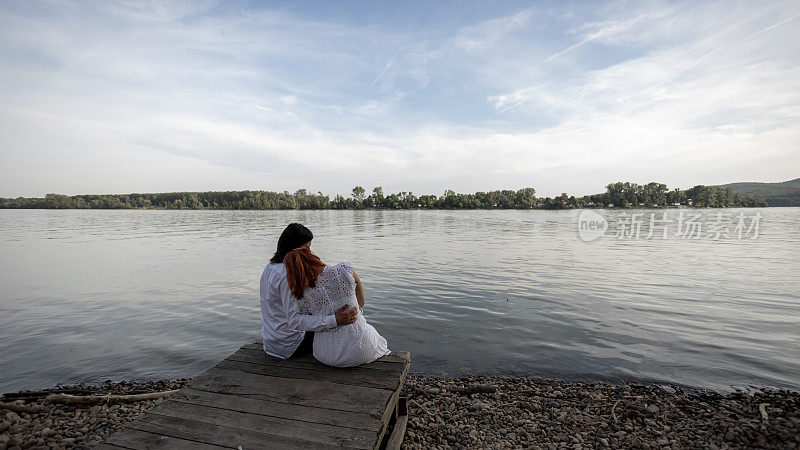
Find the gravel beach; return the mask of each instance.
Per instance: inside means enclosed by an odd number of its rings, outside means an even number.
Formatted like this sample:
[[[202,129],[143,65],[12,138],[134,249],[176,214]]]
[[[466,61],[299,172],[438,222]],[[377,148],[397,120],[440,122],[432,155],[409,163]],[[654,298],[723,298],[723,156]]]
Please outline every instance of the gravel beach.
[[[403,391],[408,398],[409,420],[404,445],[407,449],[452,448],[534,448],[549,449],[660,448],[800,448],[800,393],[788,391],[764,391],[724,394],[706,391],[687,391],[674,387],[639,384],[612,384],[501,377],[473,377],[449,379],[410,374]],[[125,382],[90,385],[63,386],[56,389],[4,395],[1,403],[16,409],[34,408],[37,412],[11,411],[0,406],[0,450],[34,448],[82,448],[96,445],[127,422],[160,403],[162,399],[117,404],[71,405],[43,401],[46,395],[54,393],[81,395],[122,395],[164,391],[181,388],[188,380]]]
[[[529,448],[551,449],[560,448],[580,449],[635,448],[643,449],[690,448],[718,449],[729,448],[800,448],[800,393],[785,391],[759,391],[751,394],[741,393],[723,394],[705,391],[688,392],[676,387],[636,384],[613,385],[604,383],[570,382],[526,378],[484,377],[449,379],[412,375],[407,379],[404,390],[409,403],[409,422],[404,443],[408,449],[451,448]]]
[[[119,429],[127,422],[134,419],[164,400],[160,399],[127,403],[83,405],[73,405],[43,401],[48,394],[63,393],[74,395],[130,395],[143,393],[167,391],[181,388],[188,380],[180,379],[170,381],[122,382],[93,385],[78,384],[39,391],[4,394],[0,408],[0,450],[13,449],[42,448],[65,449],[91,447],[101,442],[111,434]],[[11,411],[15,406],[27,409],[39,409],[39,412]]]

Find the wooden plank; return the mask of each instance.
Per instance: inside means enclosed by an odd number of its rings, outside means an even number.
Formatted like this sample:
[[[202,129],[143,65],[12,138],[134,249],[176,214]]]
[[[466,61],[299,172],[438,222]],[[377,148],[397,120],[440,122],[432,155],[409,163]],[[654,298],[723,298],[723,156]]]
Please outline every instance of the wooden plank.
[[[394,363],[402,364],[410,362],[410,353],[406,351],[397,351],[384,356],[375,361],[379,362]],[[261,343],[256,343],[252,344],[247,344],[241,347],[243,349],[254,349],[263,351],[263,347]],[[301,361],[306,361],[310,360],[317,361],[310,355],[306,355],[298,357],[292,358],[290,360]]]
[[[248,345],[244,345],[234,353],[245,352],[252,353],[261,355],[270,360],[278,362],[291,362],[310,363],[324,367],[332,367],[323,364],[317,360],[310,354],[294,357],[287,359],[283,359],[271,356],[264,352],[260,345],[256,346]],[[393,365],[404,363],[411,360],[408,356],[408,352],[398,352],[379,358],[374,362],[354,367],[363,369],[378,368],[388,369]]]
[[[395,442],[405,422],[388,425],[396,414],[399,394],[410,366],[410,353],[396,352],[369,364],[353,368],[337,368],[323,365],[310,356],[283,360],[266,355],[259,343],[243,347],[226,359],[197,377],[174,396],[112,436],[104,446],[109,449],[128,448],[252,448],[307,449],[336,447],[359,448],[375,448],[383,442]],[[383,436],[393,430],[392,436]]]
[[[388,424],[394,411],[399,398],[400,390],[399,388],[397,391],[393,392],[391,396],[387,400],[383,408],[380,418],[383,424]]]
[[[248,349],[240,349],[227,358],[237,358],[238,360],[265,365],[308,370],[333,371],[357,373],[395,373],[402,369],[403,364],[395,363],[391,363],[375,362],[359,366],[342,368],[325,365],[315,360],[304,359],[300,360],[291,359],[285,360],[274,358],[261,351]]]
[[[389,390],[396,390],[400,384],[401,370],[389,371],[378,370],[357,372],[334,369],[323,370],[305,369],[293,367],[285,367],[270,365],[264,365],[240,360],[245,359],[234,355],[219,363],[215,367],[275,377],[313,380],[318,381],[325,381],[338,384],[363,386]]]
[[[392,416],[396,414],[400,399],[400,394],[402,386],[401,382],[401,387],[394,391],[384,407],[383,412],[380,418],[383,425],[383,428],[380,433],[377,440],[378,444],[382,441],[392,419]],[[405,404],[403,406],[405,409]]]
[[[411,360],[410,352],[406,351],[396,351],[382,357],[375,361],[378,362],[396,363],[405,364],[410,364]]]
[[[406,397],[399,397],[395,409],[394,422],[389,436],[387,436],[386,443],[384,450],[399,450],[402,444],[407,426],[408,416],[407,401]]]
[[[301,438],[277,436],[262,432],[238,429],[206,423],[200,423],[196,421],[150,413],[129,424],[130,428],[179,439],[190,440],[231,448],[243,447],[241,448],[288,449],[327,449],[331,446],[308,441]]]
[[[399,416],[393,428],[386,446],[386,450],[399,450],[402,444],[407,426],[408,416],[404,415],[405,416]]]
[[[268,400],[257,400],[245,397],[197,390],[188,388],[184,388],[178,393],[170,397],[170,400],[192,404],[205,405],[211,405],[215,407],[287,419],[300,420],[346,428],[352,428],[376,432],[380,431],[382,424],[378,419],[371,418],[368,414],[275,402]]]
[[[373,414],[380,418],[386,405],[387,391],[383,389],[338,384],[329,382],[273,377],[220,368],[212,368],[194,379],[188,386],[197,390],[244,396],[248,398],[316,407]]]
[[[378,432],[348,428],[342,428],[324,424],[273,417],[218,408],[212,406],[188,404],[168,400],[151,412],[155,414],[200,422],[199,426],[210,424],[236,429],[260,432],[273,436],[290,437],[298,437],[305,441],[315,442],[330,446],[342,446],[354,448],[372,448],[376,439]]]
[[[232,361],[245,361],[239,358],[239,355],[246,354],[247,358],[246,362],[258,363],[259,364],[263,362],[267,365],[292,364],[292,367],[303,367],[302,364],[314,365],[315,368],[319,367],[328,369],[332,373],[346,373],[353,370],[362,369],[359,373],[373,373],[363,369],[374,366],[381,363],[383,367],[394,367],[392,381],[386,382],[390,389],[401,389],[411,365],[411,354],[405,351],[395,352],[381,358],[376,362],[352,368],[338,368],[326,366],[309,356],[304,356],[300,358],[293,358],[286,360],[271,357],[265,353],[258,343],[258,348],[254,349],[252,347],[256,344],[249,344],[244,346],[228,358]],[[303,373],[303,378],[310,379],[311,372],[298,372],[298,376]],[[330,381],[338,382],[336,378],[331,378]],[[380,361],[384,359],[388,359],[394,362]],[[381,369],[382,373],[386,374],[385,369]],[[334,374],[328,377],[336,377]]]
[[[183,439],[131,428],[127,424],[124,428],[110,437],[107,442],[108,448],[119,447],[136,450],[141,450],[157,448],[166,448],[183,450],[202,449],[220,450],[220,446],[212,445],[192,440]]]
[[[398,400],[408,372],[410,364],[410,357],[409,359],[404,367],[404,369],[399,378],[398,386],[384,407],[383,413],[381,419],[384,424],[388,423],[394,408],[397,404]]]
[[[309,355],[305,355],[301,357],[286,359],[281,359],[270,356],[260,349],[252,349],[243,347],[236,351],[232,356],[247,358],[248,362],[285,367],[293,367],[306,369],[329,370],[334,370],[360,372],[366,372],[378,370],[387,371],[399,371],[403,364],[396,362],[392,362],[376,361],[368,364],[346,368],[340,368],[324,365]]]

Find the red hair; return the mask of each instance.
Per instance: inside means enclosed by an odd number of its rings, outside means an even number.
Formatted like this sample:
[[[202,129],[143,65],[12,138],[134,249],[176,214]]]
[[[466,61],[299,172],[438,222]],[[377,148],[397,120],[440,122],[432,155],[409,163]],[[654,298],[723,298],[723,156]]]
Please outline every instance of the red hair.
[[[298,300],[303,298],[306,287],[315,287],[315,282],[317,278],[322,272],[325,266],[318,256],[305,247],[301,247],[290,251],[284,256],[283,261],[285,265],[287,274],[287,279],[291,292]]]

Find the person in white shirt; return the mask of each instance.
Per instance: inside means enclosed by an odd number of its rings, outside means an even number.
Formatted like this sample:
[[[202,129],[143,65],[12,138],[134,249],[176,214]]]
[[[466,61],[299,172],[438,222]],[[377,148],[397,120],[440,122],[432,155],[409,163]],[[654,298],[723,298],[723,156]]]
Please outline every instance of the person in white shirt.
[[[332,314],[299,314],[297,306],[297,299],[293,297],[287,280],[283,259],[288,252],[299,247],[310,245],[313,235],[309,229],[298,223],[289,224],[279,238],[277,250],[263,271],[260,279],[261,335],[264,351],[272,356],[284,359],[294,356],[311,353],[315,331],[321,331],[352,323],[357,319],[359,308],[344,305]]]

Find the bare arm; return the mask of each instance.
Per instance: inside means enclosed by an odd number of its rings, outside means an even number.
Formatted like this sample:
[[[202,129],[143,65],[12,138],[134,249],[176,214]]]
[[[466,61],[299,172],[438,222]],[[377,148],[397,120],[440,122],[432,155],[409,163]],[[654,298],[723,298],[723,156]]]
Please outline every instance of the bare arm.
[[[365,299],[363,291],[363,287],[361,282],[358,276],[354,270],[353,273],[353,277],[355,281],[356,285],[355,292],[356,290],[356,295],[358,302],[360,308],[363,308],[365,303]]]

